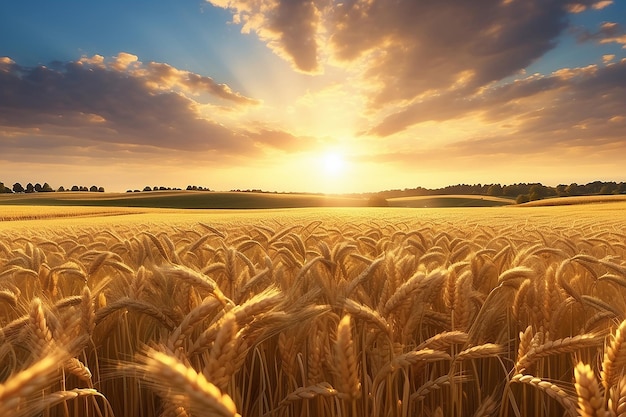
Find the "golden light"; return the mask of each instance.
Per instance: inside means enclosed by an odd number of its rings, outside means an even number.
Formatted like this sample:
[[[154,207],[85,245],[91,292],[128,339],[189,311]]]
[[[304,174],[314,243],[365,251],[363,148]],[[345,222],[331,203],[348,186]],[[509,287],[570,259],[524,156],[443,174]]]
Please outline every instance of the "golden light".
[[[324,155],[322,163],[322,170],[326,175],[335,177],[341,175],[345,171],[346,167],[346,163],[342,155],[337,153],[329,153]]]

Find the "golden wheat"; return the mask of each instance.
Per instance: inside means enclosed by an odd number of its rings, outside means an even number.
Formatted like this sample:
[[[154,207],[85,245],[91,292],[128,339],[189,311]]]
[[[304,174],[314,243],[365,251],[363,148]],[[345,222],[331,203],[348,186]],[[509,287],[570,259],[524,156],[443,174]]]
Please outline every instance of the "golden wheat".
[[[386,211],[382,219],[373,211],[344,210],[272,212],[159,213],[158,217],[90,218],[91,223],[61,217],[62,211],[53,212],[54,223],[42,220],[25,227],[25,222],[4,222],[0,228],[0,404],[1,414],[67,416],[91,415],[194,416],[202,415],[321,416],[493,415],[516,417],[613,413],[625,416],[624,347],[623,313],[626,309],[626,233],[617,209],[589,207],[585,210],[519,211]],[[577,362],[601,364],[597,373]]]

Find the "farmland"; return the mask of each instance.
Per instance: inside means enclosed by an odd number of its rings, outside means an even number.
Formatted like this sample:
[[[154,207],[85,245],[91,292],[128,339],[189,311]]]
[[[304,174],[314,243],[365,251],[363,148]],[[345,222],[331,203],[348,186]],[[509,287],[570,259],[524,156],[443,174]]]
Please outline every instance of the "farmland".
[[[103,207],[175,208],[198,209],[210,208],[215,209],[259,209],[340,206],[357,207],[366,205],[366,201],[362,199],[337,196],[328,196],[320,194],[244,192],[174,191],[156,191],[152,192],[128,193],[106,193],[70,192],[20,194],[0,195],[0,205],[88,206]]]
[[[76,206],[95,207],[178,208],[191,209],[266,209],[316,207],[363,207],[368,205],[368,200],[362,196],[352,196],[294,193],[242,192],[155,191],[153,192],[127,193],[102,193],[68,192],[20,194],[0,194],[0,205],[27,206],[55,206],[72,207]],[[387,203],[393,207],[476,207],[509,205],[515,203],[512,199],[475,195],[439,195],[392,198]]]
[[[424,209],[386,208],[308,208],[253,210],[184,210],[137,207],[84,207],[0,206],[0,415],[103,416],[507,416],[601,415],[606,411],[622,416],[626,399],[626,296],[626,202],[550,207],[511,207]]]

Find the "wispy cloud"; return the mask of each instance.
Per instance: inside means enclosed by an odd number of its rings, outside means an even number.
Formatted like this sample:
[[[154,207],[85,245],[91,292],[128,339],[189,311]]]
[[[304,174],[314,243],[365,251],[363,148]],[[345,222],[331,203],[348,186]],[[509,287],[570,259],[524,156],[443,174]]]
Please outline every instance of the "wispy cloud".
[[[593,32],[585,28],[575,28],[573,29],[577,36],[578,41],[581,42],[595,41],[601,44],[616,43],[623,45],[622,47],[626,49],[626,32],[622,26],[614,22],[603,22],[597,31]]]

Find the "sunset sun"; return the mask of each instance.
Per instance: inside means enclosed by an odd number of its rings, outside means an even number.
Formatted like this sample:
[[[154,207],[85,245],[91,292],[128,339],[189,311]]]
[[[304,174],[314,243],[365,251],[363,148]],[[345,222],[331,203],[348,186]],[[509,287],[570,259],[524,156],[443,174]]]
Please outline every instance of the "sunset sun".
[[[344,158],[341,154],[337,153],[328,153],[323,156],[322,165],[322,169],[323,173],[329,176],[336,177],[342,175],[346,167],[346,163]]]

